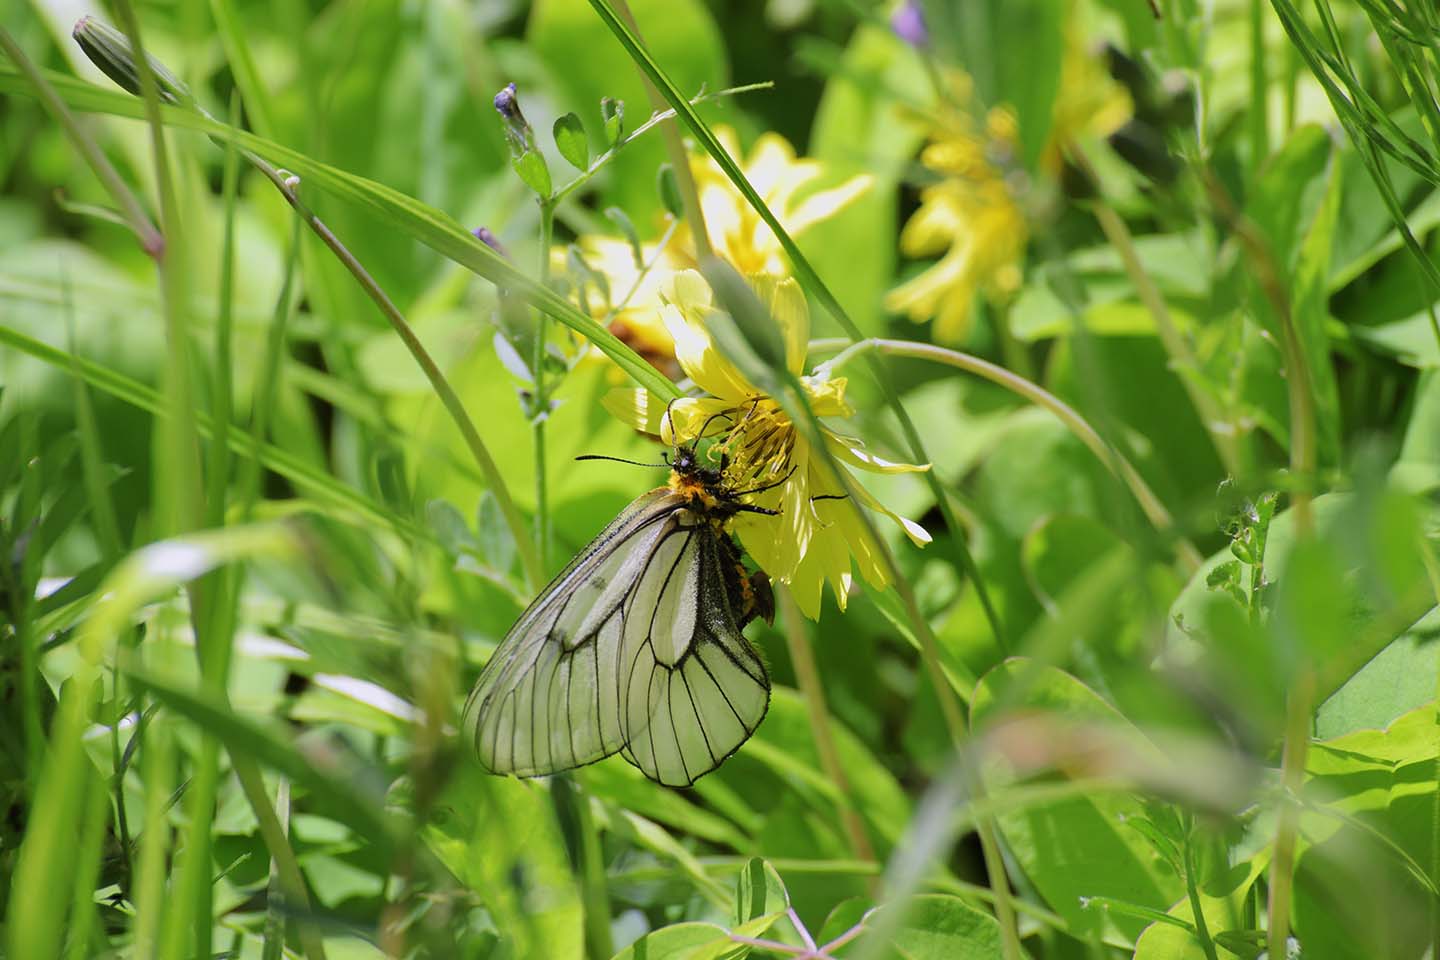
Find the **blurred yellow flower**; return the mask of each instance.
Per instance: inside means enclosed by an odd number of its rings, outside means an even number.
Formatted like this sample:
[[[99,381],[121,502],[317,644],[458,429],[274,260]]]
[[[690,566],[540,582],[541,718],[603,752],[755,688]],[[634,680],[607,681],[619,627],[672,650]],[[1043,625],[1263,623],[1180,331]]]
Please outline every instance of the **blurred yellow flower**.
[[[902,230],[899,249],[908,257],[919,258],[943,254],[934,265],[890,292],[885,299],[886,309],[903,313],[918,323],[934,317],[933,339],[944,344],[962,341],[969,331],[973,301],[979,293],[998,303],[1018,292],[1022,281],[1021,262],[1028,236],[1025,218],[1005,181],[1003,172],[992,158],[1013,151],[1015,122],[1007,110],[992,109],[983,135],[972,132],[967,115],[958,111],[936,129],[921,155],[921,164],[939,176],[939,181],[921,191],[919,208]]]
[[[607,278],[608,297],[596,297],[587,304],[592,315],[610,323],[613,331],[652,362],[671,353],[670,335],[661,313],[664,303],[661,294],[678,271],[699,266],[691,227],[682,220],[658,242],[641,243],[639,264],[631,243],[617,236],[584,233],[574,241],[590,270]],[[868,189],[873,178],[862,174],[829,189],[810,189],[825,176],[825,166],[814,159],[798,158],[789,142],[772,132],[760,135],[748,157],[738,160],[746,177],[789,234],[796,236],[840,211]],[[708,154],[692,155],[691,168],[713,251],[747,277],[789,275],[779,242]],[[732,158],[743,157],[733,128],[716,127],[715,134]],[[552,250],[552,264],[557,276],[566,272],[566,247]],[[570,277],[572,284],[582,283],[583,277]]]
[[[932,266],[888,293],[885,307],[920,323],[934,318],[933,339],[946,344],[962,341],[969,332],[973,305],[978,295],[1001,304],[1020,291],[1028,229],[1022,209],[1006,178],[1019,139],[1014,115],[1003,107],[990,109],[983,130],[976,130],[970,115],[971,88],[969,78],[953,72],[949,77],[950,95],[947,103],[930,121],[929,141],[920,155],[921,164],[938,178],[920,192],[920,207],[903,228],[899,247],[908,258],[940,257]],[[1132,110],[1128,97],[1087,50],[1074,18],[1068,28],[1050,136],[1040,158],[1041,169],[1056,175],[1061,169],[1063,144],[1080,135],[1106,135],[1122,124]]]
[[[678,399],[667,406],[641,389],[611,392],[605,407],[636,428],[659,436],[668,443],[693,442],[703,430],[708,436],[725,436],[711,448],[726,458],[725,480],[734,489],[770,488],[750,498],[755,505],[779,511],[775,516],[740,514],[732,523],[744,547],[769,576],[789,585],[800,609],[812,619],[818,616],[824,584],[829,581],[841,610],[845,608],[855,566],[870,585],[882,589],[890,582],[876,546],[858,512],[861,505],[894,519],[918,546],[932,539],[922,526],[889,510],[855,481],[859,505],[844,497],[842,484],[781,407],[716,350],[707,331],[707,318],[715,310],[710,289],[698,272],[679,271],[667,291],[664,320],[674,340],[676,357],[686,373],[709,396]],[[795,280],[761,274],[750,281],[781,328],[789,371],[797,376],[811,408],[822,418],[848,418],[854,412],[845,399],[846,379],[803,374],[809,331],[808,306]],[[921,472],[929,467],[887,461],[866,451],[862,442],[825,427],[825,445],[841,464],[877,473]]]
[[[748,181],[792,238],[843,209],[871,186],[873,178],[866,174],[856,176],[835,187],[806,194],[802,190],[821,178],[825,169],[818,160],[797,158],[793,147],[782,136],[767,132],[759,137],[748,157],[739,163]],[[778,239],[745,199],[736,190],[718,164],[707,153],[693,156],[691,166],[705,224],[715,253],[747,277],[762,274],[778,277],[789,275]],[[717,127],[715,134],[732,158],[742,157],[734,129]],[[687,225],[682,224],[680,249],[694,259],[694,245]]]

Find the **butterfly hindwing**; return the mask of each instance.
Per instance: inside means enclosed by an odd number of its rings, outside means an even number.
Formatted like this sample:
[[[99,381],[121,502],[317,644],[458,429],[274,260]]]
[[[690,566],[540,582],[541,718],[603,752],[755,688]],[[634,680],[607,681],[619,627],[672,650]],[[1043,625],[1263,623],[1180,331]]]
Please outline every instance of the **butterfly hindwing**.
[[[717,766],[755,730],[769,705],[769,680],[760,658],[740,632],[752,613],[738,606],[743,576],[736,549],[718,524],[688,506],[687,498],[662,488],[639,497],[560,573],[519,619],[492,656],[466,705],[463,722],[482,763],[493,772],[535,777],[589,763],[619,751],[654,780],[684,786]]]
[[[623,755],[651,778],[668,785],[685,786],[717,767],[755,731],[769,706],[769,680],[762,661],[740,631],[746,614],[733,610],[731,597],[737,594],[738,568],[730,564],[723,533],[702,518],[689,528],[677,532],[672,539],[684,537],[674,574],[668,576],[656,610],[679,609],[682,614],[668,621],[656,616],[653,628],[647,632],[632,619],[627,619],[625,643],[636,651],[629,681],[622,684],[627,725]],[[664,574],[653,569],[646,575],[659,578]],[[680,570],[687,571],[688,579],[680,580]]]

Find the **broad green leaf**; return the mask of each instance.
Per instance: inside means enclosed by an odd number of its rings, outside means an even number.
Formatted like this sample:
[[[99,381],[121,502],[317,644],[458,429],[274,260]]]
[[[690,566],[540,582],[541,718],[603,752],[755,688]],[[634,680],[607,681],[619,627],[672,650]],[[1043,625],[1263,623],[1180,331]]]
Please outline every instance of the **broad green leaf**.
[[[1416,388],[1416,396],[1397,463],[1392,470],[1391,480],[1403,488],[1419,494],[1440,488],[1440,372],[1431,371],[1421,377]]]
[[[1245,899],[1254,883],[1269,863],[1269,847],[1264,852],[1231,867],[1220,874],[1199,885],[1200,906],[1213,942],[1221,932],[1243,929]],[[1208,960],[1203,948],[1194,932],[1194,915],[1189,898],[1185,895],[1167,913],[1189,925],[1190,929],[1170,923],[1156,922],[1147,928],[1137,942],[1133,960]]]
[[[1435,641],[1440,632],[1440,607],[1436,607],[1388,645],[1319,707],[1316,718],[1316,734],[1323,738],[1336,737],[1366,728],[1382,728],[1407,711],[1414,709],[1434,697],[1436,690],[1436,677],[1440,675],[1440,654]]]
[[[806,706],[799,693],[790,688],[777,686],[773,690],[769,713],[751,741],[772,748],[753,755],[786,781],[799,775],[819,790],[825,801],[820,808],[825,818],[832,821],[840,804],[851,805],[866,819],[873,836],[879,836],[891,843],[897,841],[910,814],[909,800],[895,778],[856,736],[832,717],[831,730],[842,767],[849,781],[849,796],[842,795],[823,775]],[[697,788],[703,793],[706,781],[702,780]],[[814,791],[806,791],[809,796],[815,797]]]
[[[1291,635],[1280,646],[1258,634],[1249,654],[1236,647],[1237,660],[1213,659],[1216,650],[1203,630],[1191,635],[1191,631],[1215,617],[1215,592],[1205,584],[1213,569],[1234,558],[1227,547],[1212,555],[1186,585],[1171,607],[1167,626],[1166,657],[1176,668],[1191,668],[1208,661],[1212,684],[1245,684],[1257,666],[1284,687],[1288,665],[1284,657],[1294,657],[1293,642],[1317,642],[1315,653],[1328,658],[1315,664],[1319,671],[1317,702],[1322,702],[1434,606],[1434,596],[1415,547],[1413,519],[1409,531],[1393,531],[1391,516],[1417,517],[1408,498],[1393,490],[1362,498],[1352,494],[1327,494],[1312,501],[1316,530],[1314,551],[1328,552],[1331,557],[1313,556],[1306,579],[1311,583],[1329,583],[1328,591],[1340,593],[1346,605],[1336,630],[1317,618],[1313,623],[1305,610],[1312,598],[1301,592],[1292,595],[1292,613],[1315,631],[1311,637]],[[1295,544],[1293,513],[1283,510],[1271,525],[1264,570],[1268,581],[1284,585]],[[1334,579],[1338,572],[1342,582],[1337,589]]]
[[[522,181],[536,194],[542,199],[550,196],[552,189],[552,178],[543,155],[537,150],[528,150],[512,161],[513,168]]]
[[[1065,56],[1064,19],[1069,5],[1059,0],[991,0],[989,4],[994,21],[996,84],[994,95],[985,102],[1008,104],[1014,109],[1018,123],[1022,161],[1027,168],[1034,170],[1050,137],[1060,82],[1062,60]],[[1064,131],[1069,136],[1077,131]]]
[[[1364,730],[1313,745],[1307,768],[1312,774],[1303,795],[1340,816],[1307,812],[1302,822],[1302,836],[1306,843],[1298,861],[1294,905],[1295,928],[1307,958],[1373,957],[1379,960],[1420,956],[1430,941],[1430,916],[1435,900],[1430,881],[1435,869],[1436,763],[1440,754],[1435,701],[1394,720],[1385,730]]]
[[[1120,943],[1134,942],[1146,922],[1111,911],[1085,906],[1093,898],[1102,897],[1156,910],[1166,910],[1184,891],[1178,879],[1142,837],[1124,824],[1127,819],[1144,816],[1144,806],[1132,796],[1121,792],[1099,792],[996,815],[1007,845],[1032,885],[1051,909],[1063,917],[1076,936],[1101,938]],[[1145,741],[1116,710],[1073,677],[1057,669],[1015,657],[981,677],[972,706],[972,722],[978,730],[1002,717],[995,712],[998,702],[1008,703],[1012,709],[1038,710],[1062,719],[1111,726],[1130,735],[1138,745]],[[986,770],[987,791],[1001,799],[1011,774],[997,757]]]
[[[867,956],[896,960],[989,960],[1002,955],[1001,936],[998,924],[992,915],[978,910],[956,897],[939,895],[921,895],[902,902],[880,906],[864,916],[863,925],[870,933],[860,941]]]
[[[718,944],[728,945],[728,951],[743,957],[746,948],[735,945],[729,940],[727,930],[715,924],[698,922],[685,922],[672,925],[644,934],[628,947],[617,954],[613,960],[693,960],[698,956],[707,954]]]

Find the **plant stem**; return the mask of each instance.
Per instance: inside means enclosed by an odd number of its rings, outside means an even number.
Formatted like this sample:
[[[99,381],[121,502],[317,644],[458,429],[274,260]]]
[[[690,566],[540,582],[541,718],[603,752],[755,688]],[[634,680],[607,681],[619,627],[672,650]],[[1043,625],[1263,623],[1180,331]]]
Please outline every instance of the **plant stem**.
[[[277,168],[247,151],[245,156],[280,192],[284,198],[357,281],[385,317],[419,366],[459,430],[463,439],[489,485],[517,547],[530,586],[535,590],[544,583],[544,572],[535,543],[515,505],[502,475],[455,391],[397,307],[368,272],[324,223],[301,201],[295,188]]]
[[[535,541],[541,570],[548,570],[547,553],[549,538],[549,521],[547,487],[545,426],[549,411],[545,370],[548,319],[543,311],[535,310],[536,323],[532,362],[532,371],[534,391],[531,415],[534,456],[536,498]],[[540,243],[538,279],[542,285],[548,285],[550,274],[550,261],[555,209],[553,199],[541,199],[539,203]]]
[[[1208,929],[1208,924],[1203,912],[1196,880],[1192,845],[1193,831],[1193,817],[1187,814],[1183,847],[1184,869],[1187,894],[1194,919],[1195,933],[1208,960],[1218,960],[1216,948]]]
[[[804,620],[788,587],[781,585],[776,593],[784,632],[800,690],[807,706],[811,729],[822,768],[838,789],[841,820],[849,841],[852,855],[856,860],[867,861],[874,860],[875,855],[859,815],[851,801],[851,788],[834,741],[822,683]],[[874,881],[871,877],[872,893]]]
[[[881,339],[869,339],[853,344],[816,369],[832,369],[867,351],[875,351],[888,355],[923,359],[944,364],[976,374],[1050,411],[1110,470],[1125,483],[1148,518],[1157,530],[1174,538],[1177,554],[1189,572],[1197,571],[1204,560],[1197,548],[1177,532],[1173,518],[1136,470],[1120,452],[1108,444],[1079,412],[1043,388],[1005,368],[965,353],[921,342]],[[814,341],[811,350],[821,350],[843,341]]]
[[[1143,267],[1126,224],[1103,199],[1100,181],[1080,147],[1070,142],[1065,150],[1092,186],[1095,194],[1091,204],[1096,219],[1107,239],[1116,250],[1139,298],[1153,319],[1160,342],[1169,356],[1172,365],[1212,441],[1224,469],[1232,476],[1239,476],[1242,464],[1234,419],[1226,414],[1200,384],[1200,366],[1187,341],[1174,322],[1162,295]]]
[[[651,116],[632,131],[624,134],[615,145],[598,156],[581,172],[570,181],[555,190],[550,197],[551,206],[556,206],[573,192],[587,183],[606,165],[617,156],[620,150],[662,122],[675,119],[675,109],[666,107],[655,111]],[[775,87],[772,80],[729,87],[711,94],[700,94],[690,99],[689,103],[693,106],[725,97]]]

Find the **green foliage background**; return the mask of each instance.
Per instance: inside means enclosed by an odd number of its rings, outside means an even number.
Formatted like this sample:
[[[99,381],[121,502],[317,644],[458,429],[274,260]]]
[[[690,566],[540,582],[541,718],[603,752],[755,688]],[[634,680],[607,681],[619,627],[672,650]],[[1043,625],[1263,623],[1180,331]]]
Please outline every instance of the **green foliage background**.
[[[143,46],[192,88],[210,118],[122,93],[87,61],[53,3],[6,10],[0,105],[0,886],[7,956],[583,957],[1250,958],[1282,945],[1307,958],[1416,958],[1440,952],[1440,661],[1440,329],[1433,229],[1440,212],[1439,15],[1424,3],[1164,2],[924,2],[931,44],[917,53],[890,32],[891,7],[849,0],[634,0],[650,59],[630,48],[607,0],[138,3]],[[531,527],[548,518],[537,565],[550,574],[652,480],[633,466],[571,460],[584,452],[653,460],[656,449],[605,414],[598,399],[630,375],[666,384],[540,279],[542,212],[514,171],[492,95],[514,81],[558,183],[570,176],[549,131],[573,110],[596,157],[607,143],[599,101],[623,98],[632,130],[651,109],[639,66],[683,97],[771,80],[775,87],[679,107],[691,138],[725,122],[747,142],[772,129],[827,165],[827,185],[864,171],[876,178],[864,198],[797,239],[818,336],[914,340],[906,349],[873,348],[925,448],[916,452],[874,369],[849,364],[862,435],[882,455],[933,461],[935,485],[907,475],[872,484],[877,496],[937,534],[930,548],[890,543],[912,594],[862,590],[817,621],[750,630],[777,680],[769,717],[737,756],[687,791],[662,789],[618,758],[538,783],[486,776],[455,737],[458,704],[533,590]],[[960,361],[937,359],[923,328],[885,314],[884,292],[921,269],[896,249],[926,173],[915,161],[937,70],[970,74],[978,103],[1012,105],[1021,131],[1009,172],[1030,226],[1023,288],[1009,305],[982,304]],[[1079,137],[1062,169],[1043,163],[1069,37],[1104,64],[1107,43],[1137,64],[1133,123],[1108,142]],[[662,219],[662,137],[640,136],[556,209],[558,240],[611,227],[602,211],[618,206],[646,238]],[[298,176],[298,194],[393,302],[477,427],[468,438],[375,300],[240,150]],[[544,458],[536,460],[532,362],[497,349],[497,322],[518,296],[552,316]],[[621,364],[571,361],[583,333]],[[501,237],[509,263],[468,234],[482,224]],[[85,145],[112,164],[119,193],[103,185]],[[1172,523],[1136,505],[1137,477]],[[962,737],[944,719],[951,697],[964,708]],[[163,126],[168,168],[157,168],[152,137]]]

